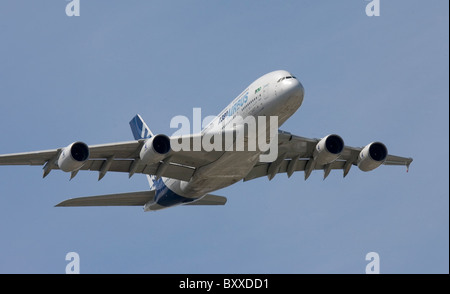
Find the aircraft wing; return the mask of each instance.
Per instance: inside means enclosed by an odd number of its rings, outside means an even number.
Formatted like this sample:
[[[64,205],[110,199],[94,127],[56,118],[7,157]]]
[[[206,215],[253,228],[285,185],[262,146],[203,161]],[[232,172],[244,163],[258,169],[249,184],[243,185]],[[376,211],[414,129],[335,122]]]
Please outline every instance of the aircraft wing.
[[[344,146],[342,151],[336,159],[327,163],[315,163],[315,153],[316,147],[321,139],[313,139],[292,135],[291,133],[280,130],[278,136],[278,158],[273,162],[258,162],[244,179],[246,181],[267,175],[270,180],[278,173],[287,173],[289,177],[294,172],[301,171],[305,171],[305,181],[313,170],[324,170],[324,179],[328,176],[331,170],[342,170],[344,178],[353,165],[358,165],[360,152],[366,147],[356,147]],[[411,158],[396,156],[388,154],[381,164],[388,165],[399,165],[409,167],[413,159]]]
[[[222,155],[224,151],[183,151],[171,152],[169,156],[162,160],[151,164],[146,164],[140,160],[140,152],[147,140],[140,140],[88,146],[90,155],[88,160],[78,169],[72,171],[71,178],[75,177],[79,170],[99,171],[99,180],[103,178],[108,171],[129,173],[130,178],[134,173],[138,173],[189,181],[197,168],[215,161]],[[272,163],[263,162],[257,163],[244,179],[245,181],[267,175],[271,180],[277,173],[287,172],[288,176],[297,171],[305,171],[305,179],[307,179],[313,170],[324,170],[324,179],[328,176],[331,170],[338,169],[343,170],[344,177],[347,175],[352,165],[358,165],[359,156],[364,147],[356,147],[344,146],[338,158],[328,163],[316,163],[314,158],[316,147],[322,139],[311,139],[298,136],[279,130],[278,139],[278,158]],[[38,165],[44,167],[44,178],[52,169],[60,169],[57,163],[58,159],[65,148],[23,153],[0,155],[0,165]],[[381,164],[388,165],[402,165],[408,168],[413,159],[391,155],[387,155]],[[192,146],[197,134],[184,136]],[[171,142],[182,139],[183,135],[170,138]]]
[[[129,173],[130,178],[135,173],[154,175],[182,180],[189,181],[193,174],[196,168],[214,161],[224,152],[183,151],[173,152],[165,159],[152,164],[146,164],[139,159],[140,152],[146,140],[135,140],[137,141],[122,142],[89,146],[89,159],[78,169],[72,172],[71,179],[77,174],[79,170],[99,171],[99,181],[109,171]],[[57,149],[23,153],[0,155],[0,165],[32,165],[43,166],[44,170],[44,178],[52,169],[60,169],[57,163],[62,151],[64,148]],[[179,139],[182,137],[172,137],[170,141]],[[190,135],[189,139],[192,141],[194,135]]]

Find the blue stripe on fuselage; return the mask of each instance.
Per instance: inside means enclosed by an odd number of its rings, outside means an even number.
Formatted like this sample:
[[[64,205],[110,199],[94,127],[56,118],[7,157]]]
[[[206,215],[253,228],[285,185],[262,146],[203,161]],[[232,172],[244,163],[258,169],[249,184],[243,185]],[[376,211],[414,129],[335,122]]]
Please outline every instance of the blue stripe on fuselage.
[[[155,181],[154,182],[156,188],[155,195],[155,203],[162,206],[167,207],[173,206],[177,205],[191,202],[197,199],[192,198],[189,198],[181,196],[177,194],[168,188],[163,181],[161,177],[160,179],[159,179]]]

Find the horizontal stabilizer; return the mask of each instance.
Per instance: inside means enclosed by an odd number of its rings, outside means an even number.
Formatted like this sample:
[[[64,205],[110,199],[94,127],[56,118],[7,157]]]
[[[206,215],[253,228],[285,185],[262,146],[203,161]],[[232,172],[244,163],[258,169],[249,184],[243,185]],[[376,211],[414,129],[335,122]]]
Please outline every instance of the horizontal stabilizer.
[[[66,200],[54,206],[61,207],[67,207],[90,206],[141,206],[154,199],[155,191],[143,191],[141,192],[133,192],[129,193],[113,194],[97,196],[74,198]]]
[[[184,205],[223,205],[227,202],[227,198],[226,197],[209,194],[208,194],[204,196],[204,197],[197,201],[191,202]]]

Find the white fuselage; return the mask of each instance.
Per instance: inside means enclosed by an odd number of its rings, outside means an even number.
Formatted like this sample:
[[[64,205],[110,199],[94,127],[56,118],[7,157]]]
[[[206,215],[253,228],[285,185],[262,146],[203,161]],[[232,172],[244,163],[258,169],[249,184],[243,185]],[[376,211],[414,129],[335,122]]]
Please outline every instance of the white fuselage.
[[[266,74],[252,83],[238,96],[214,119],[202,130],[202,134],[220,132],[227,128],[231,121],[238,116],[245,118],[252,115],[256,120],[261,116],[268,118],[275,115],[278,119],[278,126],[282,125],[302,104],[304,93],[303,87],[299,81],[287,71],[280,70]],[[183,197],[200,199],[205,194],[231,185],[243,179],[259,161],[261,150],[257,149],[252,151],[247,150],[230,152],[226,148],[215,162],[199,167],[196,171],[189,182],[163,177],[162,181],[169,190]],[[269,139],[268,126],[264,132]]]

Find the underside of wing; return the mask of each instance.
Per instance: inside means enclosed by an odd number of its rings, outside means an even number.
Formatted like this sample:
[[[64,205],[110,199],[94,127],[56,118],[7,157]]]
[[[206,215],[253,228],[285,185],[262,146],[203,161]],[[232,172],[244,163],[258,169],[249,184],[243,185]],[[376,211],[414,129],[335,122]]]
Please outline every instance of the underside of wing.
[[[51,170],[58,169],[71,173],[71,180],[81,170],[99,171],[99,181],[110,171],[128,173],[129,177],[137,173],[152,175],[159,177],[166,177],[185,181],[189,181],[197,168],[217,160],[224,153],[220,151],[214,151],[208,152],[202,149],[195,151],[191,150],[187,151],[183,150],[175,151],[168,149],[166,154],[152,153],[154,146],[160,143],[154,143],[154,138],[167,136],[157,135],[148,140],[140,140],[88,146],[81,142],[75,142],[64,148],[41,151],[23,153],[0,155],[0,165],[32,165],[43,166],[44,172],[44,177],[48,175]],[[198,135],[190,135],[167,138],[173,142],[184,140],[193,146],[193,142]]]
[[[33,152],[21,153],[10,154],[4,155],[0,155],[0,165],[43,165],[57,154],[58,150],[54,149],[55,150],[49,150]]]
[[[312,171],[317,170],[324,170],[324,179],[330,174],[331,170],[342,170],[344,178],[348,174],[352,166],[356,166],[363,171],[370,171],[381,165],[397,165],[409,167],[413,159],[411,158],[389,155],[385,146],[379,142],[373,142],[363,147],[355,147],[345,146],[342,139],[336,135],[329,135],[321,139],[313,139],[296,136],[284,131],[279,131],[278,138],[278,156],[276,160],[269,163],[263,162],[257,163],[244,179],[246,181],[267,175],[270,180],[278,173],[286,173],[289,177],[295,172],[304,170],[305,180],[309,177]]]
[[[217,160],[222,156],[224,151],[205,151],[202,146],[196,152],[195,143],[202,140],[200,133],[182,136],[168,137],[164,135],[155,135],[148,139],[141,139],[133,141],[88,146],[81,142],[75,142],[64,148],[34,152],[4,155],[0,155],[0,165],[43,165],[44,177],[48,175],[52,169],[60,169],[71,174],[71,178],[75,177],[80,170],[98,171],[100,181],[109,171],[128,173],[129,177],[136,173],[166,177],[185,181],[189,181],[199,167],[204,166]],[[287,132],[279,131],[278,138],[278,156],[275,161],[269,163],[265,162],[257,163],[244,179],[244,181],[267,175],[270,180],[277,174],[286,172],[289,177],[296,171],[304,171],[306,180],[314,170],[323,170],[325,179],[331,171],[337,169],[343,170],[344,177],[348,174],[352,166],[358,166],[359,170],[370,171],[381,165],[400,165],[408,167],[412,163],[412,158],[389,155],[386,147],[381,142],[373,142],[363,147],[355,147],[345,146],[342,139],[336,135],[329,135],[321,139],[311,139],[293,135]],[[181,143],[187,143],[188,149],[174,150],[170,147]]]

